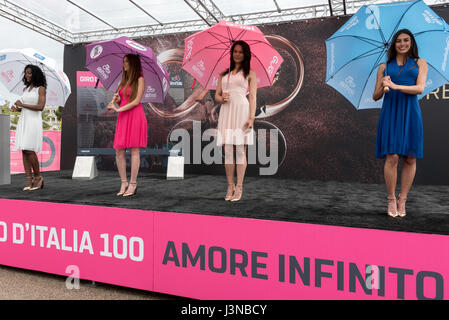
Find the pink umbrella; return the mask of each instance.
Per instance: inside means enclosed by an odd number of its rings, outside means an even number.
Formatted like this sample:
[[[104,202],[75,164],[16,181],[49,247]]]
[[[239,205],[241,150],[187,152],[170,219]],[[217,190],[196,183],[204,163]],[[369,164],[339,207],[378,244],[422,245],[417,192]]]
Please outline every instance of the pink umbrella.
[[[252,55],[251,62],[251,67],[256,73],[258,81],[258,88],[262,87],[271,86],[276,73],[284,59],[280,55],[265,38],[263,34],[258,27],[247,25],[242,25],[223,21],[207,29],[189,36],[185,40],[184,56],[183,61],[182,68],[192,75],[204,88],[215,90],[218,82],[219,74],[230,66],[230,52],[233,42],[240,40],[245,41],[250,47]]]

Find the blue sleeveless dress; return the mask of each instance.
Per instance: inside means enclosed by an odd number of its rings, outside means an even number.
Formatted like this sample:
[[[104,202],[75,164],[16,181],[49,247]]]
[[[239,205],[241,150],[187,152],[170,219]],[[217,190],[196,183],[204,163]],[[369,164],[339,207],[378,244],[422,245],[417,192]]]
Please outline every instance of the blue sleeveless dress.
[[[396,154],[403,156],[419,158],[423,158],[423,131],[422,118],[417,96],[390,89],[389,93],[385,93],[381,112],[378,123],[376,147],[376,158],[385,158],[387,154]],[[417,79],[419,68],[414,59],[409,57],[404,66],[398,66],[396,59],[388,63],[386,73],[390,76],[392,81],[399,85],[415,85]]]

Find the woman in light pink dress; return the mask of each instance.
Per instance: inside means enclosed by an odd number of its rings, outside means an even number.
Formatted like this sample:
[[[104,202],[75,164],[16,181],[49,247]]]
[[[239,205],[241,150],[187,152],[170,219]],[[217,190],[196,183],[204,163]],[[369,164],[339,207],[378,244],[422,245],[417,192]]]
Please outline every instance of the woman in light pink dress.
[[[247,165],[246,153],[247,145],[252,144],[254,139],[253,126],[255,117],[256,105],[257,81],[256,75],[254,71],[250,69],[251,52],[248,44],[243,41],[235,41],[230,52],[230,68],[226,70],[220,75],[215,96],[215,100],[222,104],[219,115],[217,131],[217,145],[224,145],[225,155],[225,168],[228,187],[225,199],[227,201],[238,201],[241,199],[243,190],[243,182]],[[237,171],[237,184],[234,186],[234,172]],[[249,89],[249,102],[246,96]],[[233,159],[236,158],[236,165]],[[234,148],[236,156],[234,158]]]
[[[122,80],[111,103],[108,105],[108,109],[113,110],[118,113],[118,116],[113,146],[116,150],[116,160],[117,166],[121,180],[121,187],[118,196],[129,196],[134,195],[137,191],[137,178],[140,165],[140,148],[147,147],[147,122],[141,100],[144,94],[145,82],[142,74],[142,70],[140,58],[136,55],[128,54],[123,58],[123,65]],[[131,148],[131,176],[128,184],[126,169],[126,149]],[[118,109],[114,104],[114,102],[120,105]]]

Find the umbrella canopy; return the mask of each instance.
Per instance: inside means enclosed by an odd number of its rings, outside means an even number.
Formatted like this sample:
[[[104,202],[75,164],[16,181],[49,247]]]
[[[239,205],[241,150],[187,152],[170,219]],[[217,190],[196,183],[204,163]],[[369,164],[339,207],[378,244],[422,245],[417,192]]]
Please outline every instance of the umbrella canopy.
[[[24,49],[12,49],[0,50],[0,80],[11,93],[21,96],[23,93],[24,84],[22,80],[24,75],[24,70],[25,66],[30,64],[38,66],[42,70],[46,77],[47,85],[47,89],[46,104],[56,106],[64,106],[71,92],[71,85],[65,73],[57,68],[55,60],[42,54],[31,48]]]
[[[86,68],[96,75],[106,89],[114,91],[117,89],[122,77],[123,61],[124,56],[128,54],[135,54],[139,56],[142,64],[142,71],[145,81],[146,86],[142,100],[142,102],[150,102],[163,103],[169,88],[169,75],[167,71],[160,61],[156,57],[151,49],[136,42],[125,36],[116,39],[92,43],[86,46]]]
[[[230,67],[230,52],[233,42],[240,40],[245,41],[250,47],[252,55],[251,62],[251,67],[256,73],[258,81],[258,87],[262,87],[271,86],[276,73],[283,61],[282,57],[271,45],[265,38],[260,29],[254,26],[242,25],[224,21],[221,22],[207,29],[192,35],[186,38],[182,68],[188,72],[205,88],[211,90],[216,89],[219,76],[224,70]]]
[[[409,29],[413,34],[417,43],[420,57],[426,59],[429,68],[424,92],[418,96],[419,99],[441,86],[449,82],[449,67],[447,66],[449,49],[449,25],[422,1],[418,0],[394,3],[362,6],[336,33],[326,40],[327,60],[326,83],[336,89],[358,109],[381,108],[383,99],[375,102],[372,98],[376,81],[378,67],[387,60],[387,52],[394,34],[401,29]]]

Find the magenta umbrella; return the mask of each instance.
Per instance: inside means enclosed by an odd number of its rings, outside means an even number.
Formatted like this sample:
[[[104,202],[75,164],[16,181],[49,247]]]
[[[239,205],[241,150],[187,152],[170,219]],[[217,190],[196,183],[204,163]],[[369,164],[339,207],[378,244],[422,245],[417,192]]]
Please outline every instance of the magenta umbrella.
[[[122,78],[122,73],[123,59],[126,54],[136,54],[140,56],[142,66],[142,70],[146,86],[142,100],[142,102],[148,102],[163,103],[169,88],[169,75],[167,71],[160,61],[156,57],[151,49],[142,45],[127,37],[123,36],[116,39],[92,43],[86,46],[86,68],[93,73],[103,85],[107,90],[116,90]]]
[[[184,56],[182,68],[192,75],[205,89],[216,89],[219,76],[224,70],[230,67],[230,52],[233,42],[240,40],[247,42],[250,47],[252,55],[251,62],[251,67],[256,73],[258,81],[258,88],[262,87],[271,86],[276,73],[283,61],[282,57],[271,45],[265,38],[263,34],[258,27],[247,25],[242,25],[229,22],[223,20],[219,23],[207,29],[189,36],[185,40]]]

